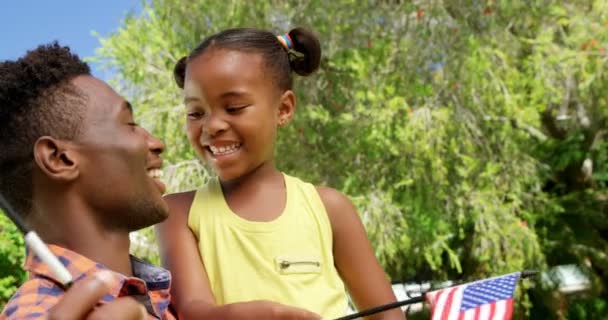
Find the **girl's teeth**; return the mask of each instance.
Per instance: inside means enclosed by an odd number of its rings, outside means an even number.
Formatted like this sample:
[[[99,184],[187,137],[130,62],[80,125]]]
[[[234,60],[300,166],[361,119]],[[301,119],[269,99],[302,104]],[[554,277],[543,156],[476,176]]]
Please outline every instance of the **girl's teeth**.
[[[227,146],[223,146],[217,147],[213,146],[209,146],[209,148],[214,155],[218,155],[231,153],[237,150],[240,146],[240,144],[232,144],[234,145]]]

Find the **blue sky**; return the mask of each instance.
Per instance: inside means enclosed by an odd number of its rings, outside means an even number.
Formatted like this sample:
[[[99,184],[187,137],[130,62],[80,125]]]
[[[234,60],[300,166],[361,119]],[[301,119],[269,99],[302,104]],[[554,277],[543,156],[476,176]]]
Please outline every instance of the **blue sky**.
[[[9,59],[13,60],[24,54],[28,50],[41,44],[56,40],[61,44],[69,46],[81,57],[88,57],[94,55],[95,48],[99,47],[99,40],[91,34],[94,30],[102,36],[106,36],[119,28],[122,20],[128,12],[138,12],[142,0],[0,0],[0,61]],[[93,74],[105,80],[109,77],[108,73],[100,70],[92,64]]]

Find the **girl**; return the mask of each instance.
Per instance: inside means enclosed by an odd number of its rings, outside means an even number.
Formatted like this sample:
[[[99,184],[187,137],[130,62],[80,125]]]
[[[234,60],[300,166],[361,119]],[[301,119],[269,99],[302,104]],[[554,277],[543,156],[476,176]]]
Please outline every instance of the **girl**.
[[[274,148],[278,129],[288,124],[294,115],[296,100],[292,87],[292,71],[305,77],[318,69],[320,58],[320,44],[315,34],[297,27],[281,37],[258,29],[230,29],[211,36],[178,62],[174,71],[176,82],[183,90],[187,116],[187,135],[199,156],[213,167],[218,178],[197,190],[166,196],[171,211],[170,218],[157,229],[164,263],[173,273],[174,304],[181,319],[318,319],[320,315],[330,319],[344,315],[347,310],[347,289],[358,309],[362,309],[395,301],[395,297],[381,267],[375,257],[355,208],[346,196],[331,188],[315,186],[279,171],[274,165]],[[374,319],[403,319],[401,311],[397,309],[377,315]]]

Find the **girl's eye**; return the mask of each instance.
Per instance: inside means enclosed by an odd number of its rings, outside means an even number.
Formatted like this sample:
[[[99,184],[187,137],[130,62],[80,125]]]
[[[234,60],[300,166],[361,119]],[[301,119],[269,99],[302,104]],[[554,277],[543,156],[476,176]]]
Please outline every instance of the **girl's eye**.
[[[196,120],[202,118],[204,115],[204,113],[199,111],[194,111],[192,112],[188,112],[187,115],[188,119]]]
[[[230,114],[235,114],[241,111],[248,106],[246,105],[242,105],[244,106],[230,106],[226,108],[226,111]]]

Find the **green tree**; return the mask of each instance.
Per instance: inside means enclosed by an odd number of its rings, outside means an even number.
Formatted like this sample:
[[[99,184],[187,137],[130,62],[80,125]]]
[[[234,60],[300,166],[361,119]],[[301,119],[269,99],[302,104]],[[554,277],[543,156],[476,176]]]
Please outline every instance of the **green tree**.
[[[524,269],[574,263],[591,277],[593,286],[587,299],[572,300],[571,317],[584,317],[577,306],[594,305],[598,315],[606,314],[606,307],[596,302],[606,298],[607,264],[607,147],[605,137],[608,115],[606,97],[607,1],[401,1],[199,1],[153,0],[144,3],[142,14],[127,17],[118,31],[102,41],[98,59],[117,72],[114,84],[135,102],[142,124],[167,141],[167,178],[172,192],[190,188],[204,181],[209,173],[197,162],[183,132],[184,111],[170,72],[175,62],[208,35],[229,27],[250,26],[270,29],[279,34],[294,26],[306,26],[319,33],[325,55],[318,75],[297,81],[298,111],[294,122],[282,132],[277,152],[280,168],[316,183],[327,184],[346,192],[355,200],[381,262],[394,281],[459,279],[468,280]],[[537,306],[545,305],[555,317],[568,316],[567,297],[552,293],[552,299],[532,297]],[[525,294],[519,316],[535,315]]]
[[[0,309],[4,306],[20,284],[25,280],[25,273],[22,268],[25,250],[22,237],[18,230],[6,216],[2,213],[0,216]]]

